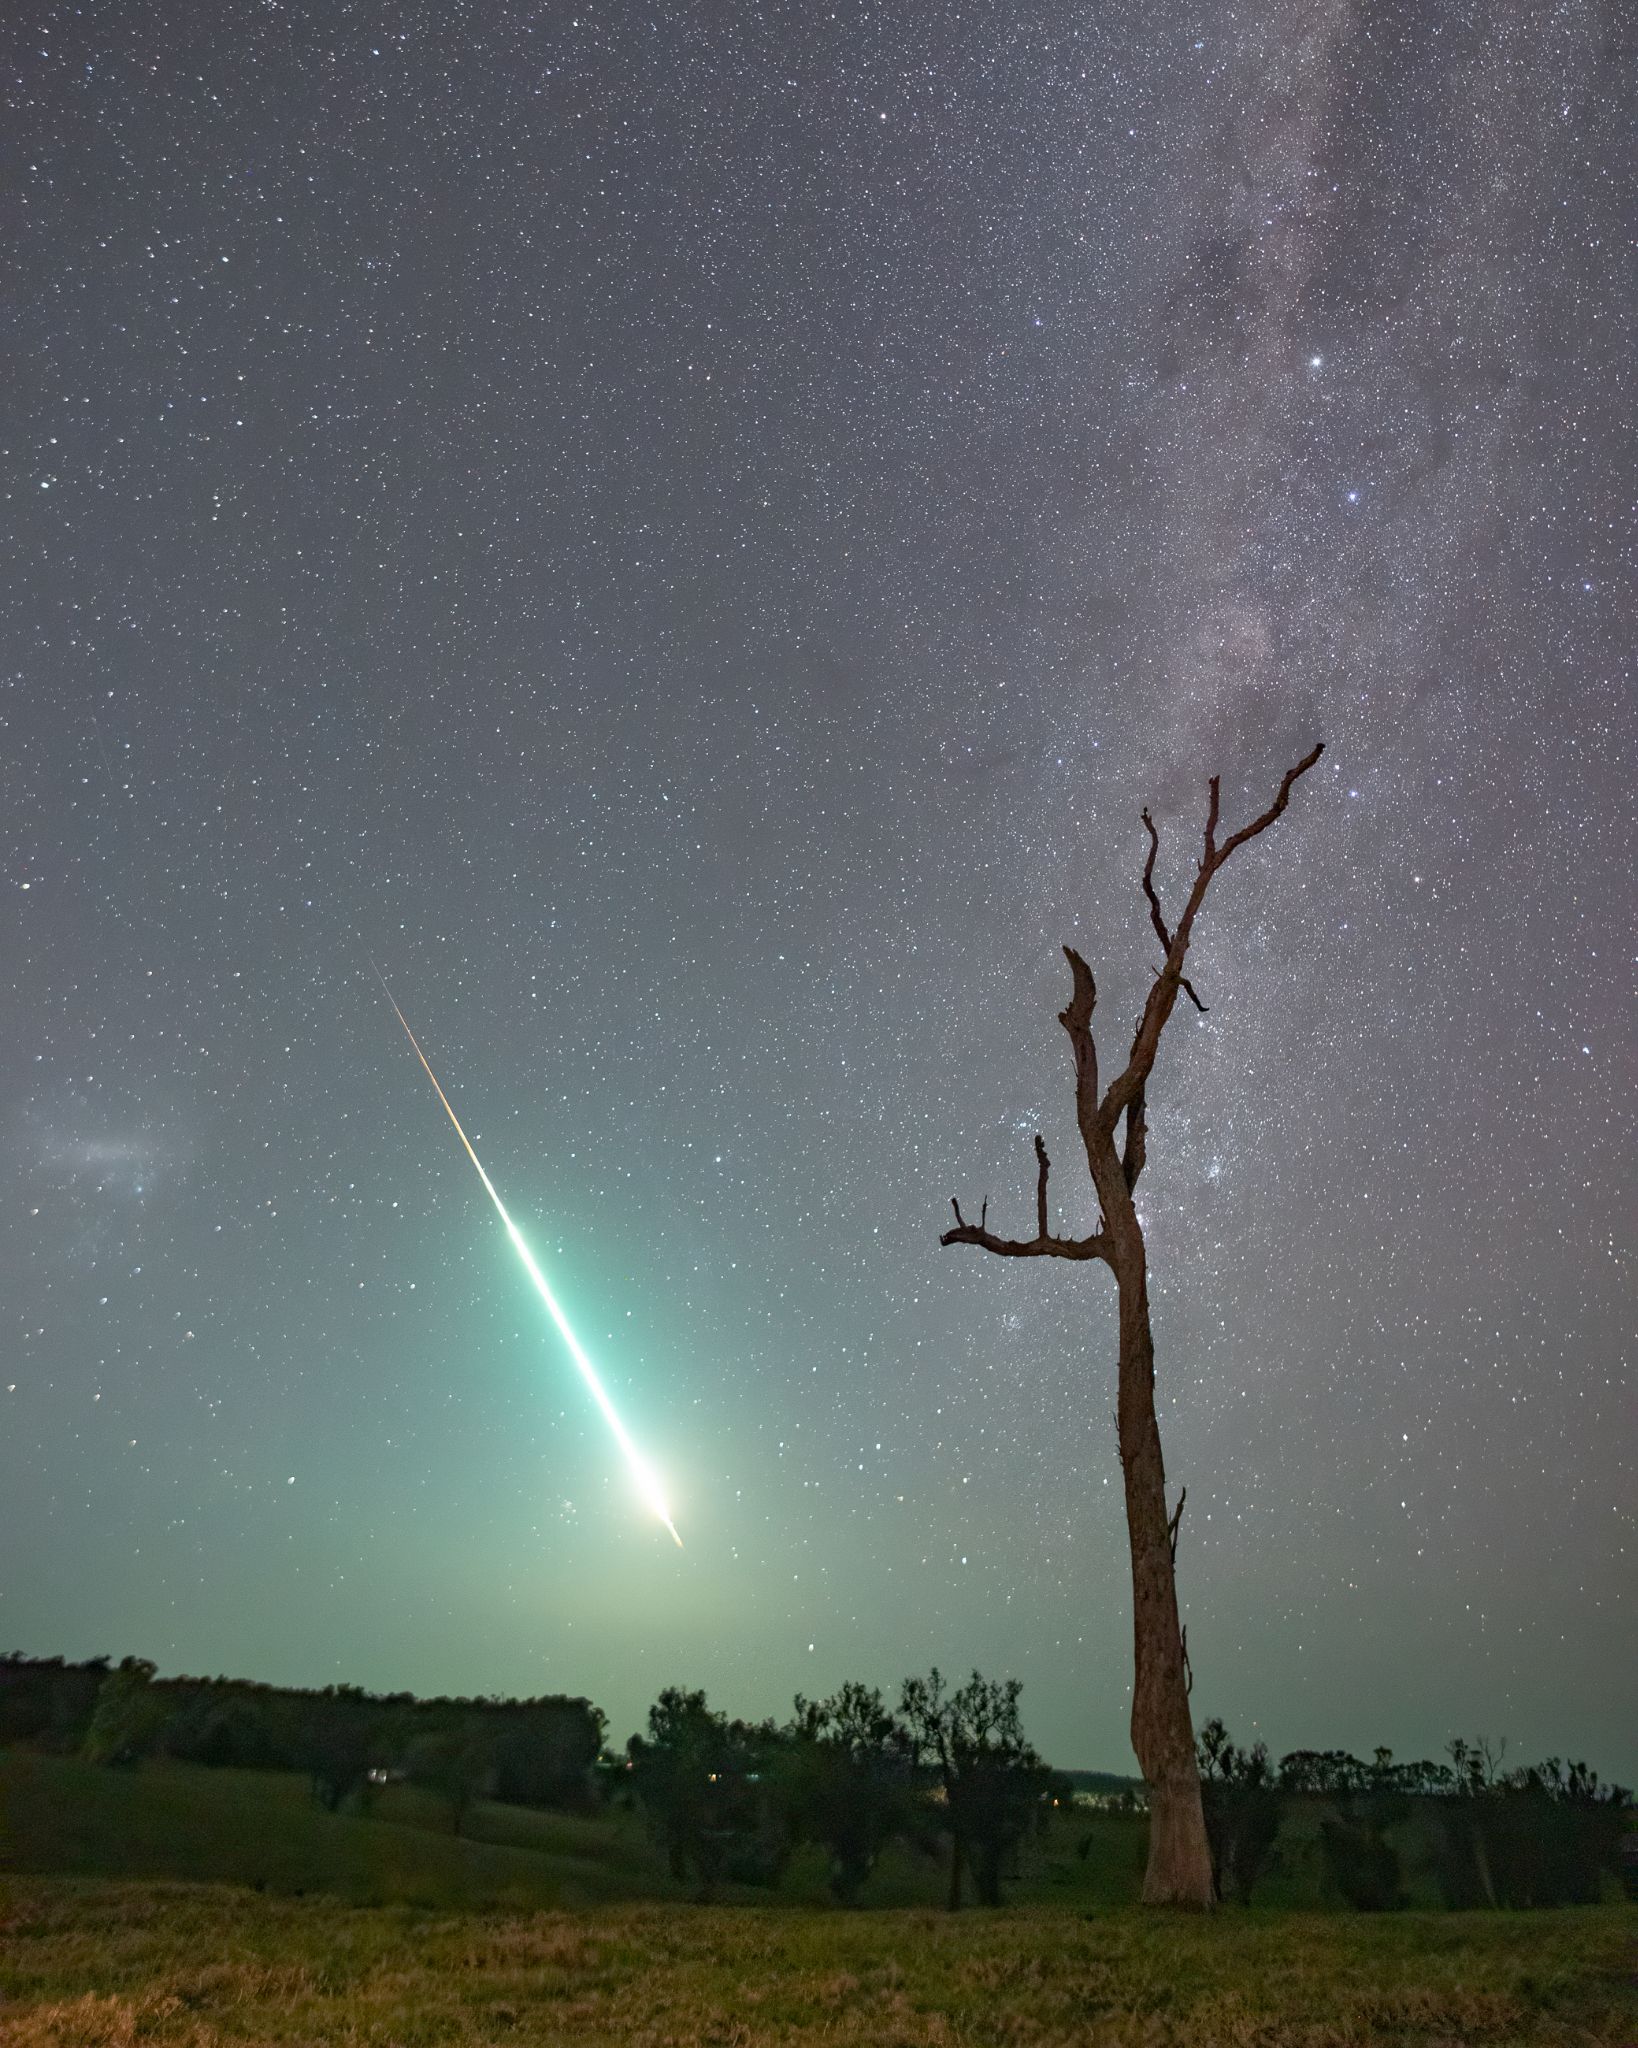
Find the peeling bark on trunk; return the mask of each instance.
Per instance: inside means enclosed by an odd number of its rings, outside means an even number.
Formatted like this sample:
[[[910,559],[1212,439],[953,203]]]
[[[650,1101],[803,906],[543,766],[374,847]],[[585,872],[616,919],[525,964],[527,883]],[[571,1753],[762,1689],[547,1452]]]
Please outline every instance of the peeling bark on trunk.
[[[1145,1274],[1140,1266],[1131,1285],[1121,1280],[1118,1426],[1131,1559],[1135,1666],[1130,1738],[1150,1793],[1150,1844],[1142,1896],[1144,1903],[1210,1907],[1214,1890],[1188,1695],[1189,1683],[1175,1587],[1174,1530],[1166,1510],[1164,1465],[1153,1399],[1154,1366]]]
[[[1148,1300],[1146,1247],[1133,1196],[1147,1159],[1147,1089],[1163,1031],[1181,993],[1202,1013],[1206,1007],[1183,971],[1195,919],[1211,880],[1234,852],[1284,814],[1294,783],[1317,762],[1324,748],[1318,746],[1286,774],[1270,807],[1219,846],[1220,785],[1212,778],[1202,858],[1174,932],[1167,924],[1154,878],[1159,834],[1148,811],[1142,814],[1150,845],[1140,884],[1166,957],[1146,1000],[1125,1066],[1101,1093],[1092,1023],[1097,991],[1088,963],[1067,946],[1073,995],[1060,1017],[1074,1055],[1076,1119],[1102,1212],[1098,1230],[1078,1240],[1054,1236],[1049,1229],[1049,1155],[1037,1135],[1036,1236],[1026,1241],[1001,1238],[987,1228],[987,1202],[977,1224],[968,1223],[954,1200],[955,1226],[940,1239],[1005,1256],[1101,1261],[1114,1271],[1119,1297],[1118,1435],[1132,1571],[1135,1662],[1131,1736],[1150,1796],[1150,1846],[1143,1901],[1207,1909],[1213,1902],[1213,1883],[1189,1703],[1191,1676],[1176,1595],[1175,1552],[1182,1507],[1167,1515],[1164,1465],[1154,1403],[1154,1352]]]

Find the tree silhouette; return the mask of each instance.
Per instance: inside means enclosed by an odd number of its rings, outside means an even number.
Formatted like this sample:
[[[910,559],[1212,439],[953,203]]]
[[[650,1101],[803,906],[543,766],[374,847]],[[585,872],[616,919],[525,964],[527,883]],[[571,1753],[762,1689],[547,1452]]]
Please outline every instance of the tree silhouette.
[[[404,1753],[403,1765],[409,1780],[447,1802],[451,1810],[451,1833],[459,1835],[469,1809],[493,1777],[495,1733],[476,1718],[415,1739]]]
[[[109,1672],[101,1684],[83,1746],[83,1753],[90,1762],[113,1765],[134,1765],[150,1750],[165,1717],[165,1701],[152,1685],[157,1668],[151,1660],[126,1655],[116,1670]]]
[[[634,1788],[677,1881],[695,1878],[701,1899],[709,1898],[723,1879],[762,1885],[777,1885],[792,1846],[776,1783],[781,1738],[771,1723],[732,1722],[709,1706],[705,1692],[668,1687],[649,1710],[647,1736],[633,1735],[626,1746]]]
[[[887,1841],[907,1828],[911,1819],[913,1747],[903,1727],[884,1703],[879,1691],[849,1680],[832,1698],[816,1702],[797,1695],[793,1719],[785,1732],[783,1762],[793,1828],[806,1839],[822,1844],[830,1856],[830,1888],[838,1902],[851,1904],[871,1874]]]
[[[961,1908],[963,1871],[970,1866],[981,1905],[999,1906],[1003,1866],[1040,1814],[1052,1775],[1024,1736],[1018,1707],[1020,1680],[990,1681],[975,1671],[967,1683],[951,1694],[936,1666],[925,1678],[908,1678],[902,1686],[900,1711],[919,1763],[932,1774],[943,1797],[945,1822],[952,1841],[948,1909]]]
[[[1143,1007],[1125,1064],[1106,1086],[1101,1085],[1092,1022],[1097,992],[1091,970],[1077,950],[1064,947],[1072,978],[1071,1001],[1058,1017],[1070,1040],[1074,1063],[1076,1116],[1101,1214],[1098,1228],[1084,1239],[1055,1236],[1048,1215],[1049,1156],[1037,1134],[1036,1234],[1031,1240],[1002,1239],[987,1228],[987,1202],[976,1225],[967,1221],[954,1200],[955,1226],[940,1239],[944,1245],[972,1245],[997,1255],[1103,1262],[1116,1276],[1119,1318],[1118,1429],[1133,1582],[1135,1669],[1131,1732],[1150,1795],[1151,1830],[1144,1902],[1210,1906],[1214,1886],[1188,1699],[1190,1678],[1175,1589],[1175,1551],[1183,1500],[1168,1514],[1163,1459],[1153,1400],[1154,1354],[1149,1306],[1146,1245],[1133,1198],[1147,1157],[1147,1090],[1162,1036],[1181,992],[1202,1012],[1206,1008],[1183,971],[1196,919],[1212,881],[1235,853],[1284,814],[1295,782],[1318,762],[1324,747],[1318,745],[1285,775],[1269,808],[1219,844],[1220,778],[1212,777],[1203,853],[1176,929],[1168,928],[1154,878],[1160,838],[1149,810],[1141,813],[1150,845],[1140,884],[1165,957]]]

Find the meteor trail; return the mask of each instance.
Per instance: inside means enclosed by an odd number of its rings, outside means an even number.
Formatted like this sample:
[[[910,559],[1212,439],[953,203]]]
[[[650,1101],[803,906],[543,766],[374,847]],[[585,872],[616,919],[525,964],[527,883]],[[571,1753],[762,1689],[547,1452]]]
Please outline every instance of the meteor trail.
[[[590,1361],[557,1301],[545,1277],[513,1221],[477,1155],[379,968],[370,963],[421,1065],[433,1087],[573,1361],[604,1418],[647,1504],[681,1549],[683,1542],[675,1527],[657,1474],[631,1439]]]

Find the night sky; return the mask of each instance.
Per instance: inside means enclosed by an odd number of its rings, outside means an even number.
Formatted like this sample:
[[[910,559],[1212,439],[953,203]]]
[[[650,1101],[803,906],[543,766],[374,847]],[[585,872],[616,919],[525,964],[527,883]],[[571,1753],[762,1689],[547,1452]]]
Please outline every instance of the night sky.
[[[1039,1128],[1063,1229],[1093,1225],[1071,1117],[1063,941],[1097,969],[1105,1059],[1122,1048],[1159,956],[1137,887],[1151,802],[1170,904],[1190,875],[1211,772],[1237,825],[1317,737],[1328,750],[1282,820],[1215,883],[1190,965],[1210,1014],[1177,1013],[1156,1070],[1145,1195],[1168,1472],[1190,1492],[1178,1563],[1201,1714],[1271,1743],[1438,1755],[1455,1732],[1638,1768],[1632,1659],[1634,1047],[1638,317],[1630,127],[1638,57],[1621,5],[944,6],[92,4],[18,9],[3,32],[5,292],[0,1021],[0,1648],[153,1656],[163,1669],[428,1691],[589,1693],[623,1737],[667,1682],[745,1715],[938,1664],[1022,1677],[1027,1728],[1055,1762],[1128,1769],[1128,1569],[1114,1438],[1114,1287],[1105,1270],[939,1249],[951,1194],[1028,1235]],[[684,1551],[647,1515],[384,999],[373,956],[671,1496]]]

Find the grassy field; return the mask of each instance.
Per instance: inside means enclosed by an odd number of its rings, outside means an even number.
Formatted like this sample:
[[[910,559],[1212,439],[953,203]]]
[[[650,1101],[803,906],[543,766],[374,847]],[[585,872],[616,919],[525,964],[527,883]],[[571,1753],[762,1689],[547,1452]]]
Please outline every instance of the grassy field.
[[[229,1887],[0,1878],[0,2043],[9,2048],[215,2048],[227,2043],[346,2044],[353,2048],[477,2048],[477,2044],[573,2044],[573,2048],[958,2048],[958,2044],[1112,2044],[1127,2048],[1346,2048],[1365,2042],[1622,2047],[1638,2037],[1638,2010],[1621,1980],[1632,1922],[1620,1907],[1526,1916],[1220,1914],[1208,1919],[1028,1907],[999,1913],[759,1911],[652,1904],[563,1913],[440,1914],[264,1896]]]
[[[798,1860],[778,1895],[749,1891],[712,1908],[693,1905],[668,1880],[635,1813],[581,1819],[480,1804],[457,1839],[439,1802],[404,1787],[383,1794],[370,1818],[322,1813],[296,1777],[154,1764],[128,1773],[14,1751],[0,1757],[0,2048],[211,2048],[230,2043],[348,2043],[350,2048],[465,2048],[478,2043],[585,2044],[585,2048],[739,2048],[1104,2043],[1146,2048],[1338,2048],[1357,2043],[1638,2044],[1638,2009],[1622,1976],[1637,1918],[1627,1906],[1530,1915],[1411,1913],[1376,1918],[1311,1910],[1321,1896],[1299,1827],[1269,1905],[1202,1918],[1146,1915],[1134,1906],[1146,1825],[1136,1817],[1068,1812],[1026,1857],[1004,1912],[942,1915],[939,1861],[897,1850],[872,1880],[867,1911],[830,1908],[818,1859]]]

